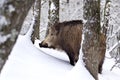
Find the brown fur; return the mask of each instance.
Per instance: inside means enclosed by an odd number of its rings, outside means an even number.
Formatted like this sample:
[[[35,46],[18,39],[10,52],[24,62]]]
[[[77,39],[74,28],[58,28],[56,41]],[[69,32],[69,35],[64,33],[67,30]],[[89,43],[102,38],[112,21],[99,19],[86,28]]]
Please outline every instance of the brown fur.
[[[82,32],[83,24],[81,20],[75,20],[71,21],[68,21],[60,23],[58,23],[53,26],[49,29],[49,32],[46,38],[44,39],[46,40],[41,41],[43,42],[39,44],[41,48],[42,47],[55,48],[56,48],[64,50],[67,54],[69,58],[71,66],[72,65],[76,65],[74,64],[78,61],[79,55],[79,51],[82,38]]]

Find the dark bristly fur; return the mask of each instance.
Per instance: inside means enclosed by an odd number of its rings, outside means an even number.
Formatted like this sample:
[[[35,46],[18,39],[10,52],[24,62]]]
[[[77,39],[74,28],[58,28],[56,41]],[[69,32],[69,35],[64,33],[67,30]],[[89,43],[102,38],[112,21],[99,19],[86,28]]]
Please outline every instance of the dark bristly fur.
[[[71,66],[72,65],[76,65],[74,64],[78,61],[79,55],[79,51],[82,38],[82,32],[83,24],[82,20],[75,20],[71,21],[67,21],[60,23],[55,24],[54,26],[50,27],[49,32],[46,38],[44,39],[46,40],[41,41],[43,42],[39,44],[40,46],[41,47],[56,48],[64,50],[67,54],[69,58]]]

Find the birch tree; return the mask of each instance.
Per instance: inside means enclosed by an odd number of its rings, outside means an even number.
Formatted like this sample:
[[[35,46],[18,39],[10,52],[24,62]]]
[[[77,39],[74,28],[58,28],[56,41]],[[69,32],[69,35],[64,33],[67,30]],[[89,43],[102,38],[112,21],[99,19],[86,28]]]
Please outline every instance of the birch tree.
[[[16,41],[17,37],[19,33],[23,22],[28,12],[28,11],[33,3],[34,3],[34,0],[1,0],[0,5],[0,72],[7,59]]]

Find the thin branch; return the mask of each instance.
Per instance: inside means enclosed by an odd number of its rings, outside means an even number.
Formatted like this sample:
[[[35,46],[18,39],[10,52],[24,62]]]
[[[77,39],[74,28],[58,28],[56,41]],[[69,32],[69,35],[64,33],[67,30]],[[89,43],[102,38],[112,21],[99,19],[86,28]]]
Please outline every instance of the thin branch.
[[[112,66],[113,67],[109,70],[112,71],[115,66],[116,68],[116,66],[118,63],[118,61]]]
[[[120,45],[120,40],[115,44],[114,43],[113,47],[112,47],[108,50],[108,54],[109,53],[119,45]]]
[[[40,4],[43,5],[47,2],[46,0],[42,3]]]

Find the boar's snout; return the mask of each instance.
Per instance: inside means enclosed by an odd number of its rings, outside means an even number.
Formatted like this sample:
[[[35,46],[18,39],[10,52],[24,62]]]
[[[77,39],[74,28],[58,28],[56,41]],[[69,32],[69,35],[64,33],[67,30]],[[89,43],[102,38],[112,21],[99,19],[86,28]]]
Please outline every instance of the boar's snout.
[[[40,45],[38,46],[48,48],[48,44],[43,42],[42,42],[38,44]]]
[[[43,40],[40,44],[39,42],[39,46],[42,47],[47,48],[51,48],[55,49],[55,46],[49,45],[49,44],[44,42]]]

